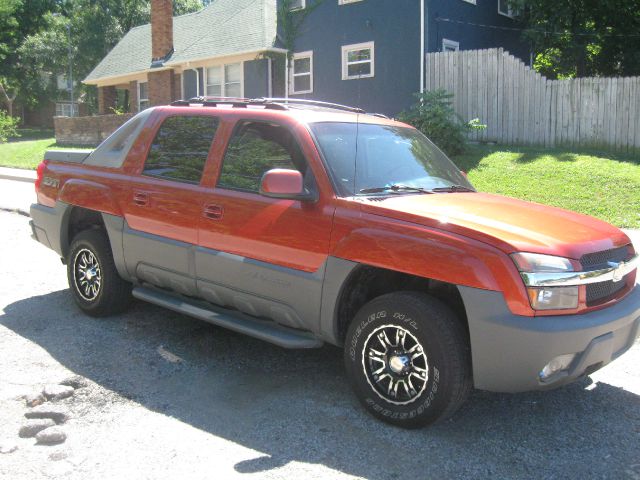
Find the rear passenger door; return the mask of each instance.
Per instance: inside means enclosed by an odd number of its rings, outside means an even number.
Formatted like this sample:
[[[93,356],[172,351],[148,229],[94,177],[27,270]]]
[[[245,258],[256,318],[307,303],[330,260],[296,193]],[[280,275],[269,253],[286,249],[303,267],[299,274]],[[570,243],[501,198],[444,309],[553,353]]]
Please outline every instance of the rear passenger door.
[[[198,225],[203,203],[203,189],[200,184],[212,144],[219,122],[217,118],[209,115],[182,115],[166,117],[158,128],[147,154],[144,164],[128,186],[125,207],[125,218],[128,224],[124,234],[124,248],[127,267],[130,273],[140,280],[188,295],[196,295],[194,259],[194,250],[198,235]]]
[[[317,189],[315,175],[290,127],[265,121],[244,120],[236,123],[222,160],[216,187],[205,195],[205,215],[201,221],[199,247],[196,253],[197,284],[199,295],[215,303],[235,308],[252,315],[271,318],[282,324],[310,330],[319,313],[324,264],[328,255],[333,208],[332,203],[321,195],[316,202],[268,198],[259,194],[260,181],[265,172],[274,168],[297,169],[303,174],[306,188],[312,191]]]

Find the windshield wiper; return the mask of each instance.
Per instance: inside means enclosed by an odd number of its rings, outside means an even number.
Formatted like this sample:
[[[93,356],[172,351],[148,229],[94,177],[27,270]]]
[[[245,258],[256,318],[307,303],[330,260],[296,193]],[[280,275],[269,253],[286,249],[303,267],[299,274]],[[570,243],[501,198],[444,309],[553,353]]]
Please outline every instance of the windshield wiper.
[[[420,187],[414,187],[406,185],[398,184],[387,186],[381,187],[377,187],[365,188],[358,191],[362,194],[377,193],[381,193],[389,191],[394,192],[414,192],[428,194],[433,193],[433,191]]]
[[[471,188],[460,185],[449,185],[451,186],[444,187],[440,187],[434,188],[429,191],[433,192],[475,192],[475,190]]]

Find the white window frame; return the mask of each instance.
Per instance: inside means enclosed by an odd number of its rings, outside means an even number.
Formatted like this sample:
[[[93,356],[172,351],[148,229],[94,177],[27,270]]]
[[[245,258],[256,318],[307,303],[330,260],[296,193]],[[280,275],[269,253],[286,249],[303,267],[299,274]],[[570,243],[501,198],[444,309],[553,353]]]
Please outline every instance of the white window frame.
[[[72,117],[77,117],[79,112],[78,109],[78,104],[74,102],[73,104],[66,102],[56,102],[55,106],[56,110],[55,116]]]
[[[349,80],[365,78],[371,78],[375,76],[375,42],[373,41],[357,44],[345,45],[341,47],[342,49],[342,80]],[[371,65],[370,74],[364,75],[348,76],[348,66],[359,63],[370,63]],[[371,51],[370,60],[348,63],[348,53],[355,50],[362,50],[365,49],[370,49]]]
[[[338,5],[346,5],[348,4],[361,2],[363,0],[338,0]]]
[[[456,41],[448,39],[443,38],[442,43],[442,51],[444,52],[455,51],[459,51],[460,47],[460,45],[458,41]]]
[[[306,8],[306,0],[301,0],[301,2],[300,6],[292,6],[290,9],[290,11],[295,11],[302,10]]]
[[[303,52],[295,53],[294,52],[291,64],[290,74],[291,94],[302,94],[313,93],[313,51],[307,51]],[[310,76],[310,89],[306,90],[301,90],[299,91],[295,90],[295,77],[301,77],[304,76]],[[310,68],[309,72],[299,73],[295,73],[295,61],[297,60],[304,59],[309,57],[310,63]]]
[[[510,8],[512,7],[507,7],[507,11],[505,12],[500,9],[500,0],[498,0],[497,4],[498,14],[505,16],[509,18],[514,18],[515,14],[515,12]]]
[[[144,102],[147,104],[145,108],[145,109],[150,107],[148,95],[149,95],[149,87],[148,80],[146,81],[138,81],[137,84],[137,96],[138,110],[139,112],[143,110],[143,108],[141,108],[141,103]],[[141,84],[147,84],[147,98],[143,99],[141,97],[140,92],[140,88]]]
[[[245,85],[244,72],[244,61],[240,61],[238,62],[233,62],[222,64],[211,64],[204,66],[203,71],[203,79],[204,87],[203,91],[205,96],[208,96],[208,88],[209,84],[208,77],[208,69],[211,68],[216,67],[221,69],[222,76],[221,79],[221,92],[220,96],[223,97],[227,96],[226,93],[226,88],[225,67],[229,65],[240,64],[240,93],[239,97],[244,97],[244,89]]]

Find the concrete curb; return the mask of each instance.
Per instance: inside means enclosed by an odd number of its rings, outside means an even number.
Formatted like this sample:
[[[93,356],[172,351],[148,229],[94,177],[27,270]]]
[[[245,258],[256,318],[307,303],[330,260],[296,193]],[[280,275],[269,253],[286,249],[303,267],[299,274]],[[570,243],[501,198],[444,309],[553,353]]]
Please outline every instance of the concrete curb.
[[[5,179],[9,180],[26,182],[33,183],[35,182],[37,175],[35,171],[31,170],[22,169],[14,168],[10,168],[0,167],[0,179]]]

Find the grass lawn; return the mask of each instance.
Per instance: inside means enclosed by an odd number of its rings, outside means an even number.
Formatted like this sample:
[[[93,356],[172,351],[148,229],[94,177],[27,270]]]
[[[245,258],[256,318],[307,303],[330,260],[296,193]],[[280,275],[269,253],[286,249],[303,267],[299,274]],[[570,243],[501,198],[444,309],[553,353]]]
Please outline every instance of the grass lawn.
[[[45,151],[49,150],[75,148],[57,145],[53,136],[53,130],[37,129],[19,129],[21,136],[16,138],[12,138],[6,143],[0,143],[0,166],[7,167],[30,169],[35,170],[38,164],[43,160]],[[77,148],[88,148],[86,147],[74,147]]]
[[[640,156],[588,151],[583,152],[558,149],[548,150],[530,147],[480,146],[474,145],[464,154],[453,159],[460,168],[468,172],[469,179],[479,191],[490,192],[568,209],[596,217],[623,228],[640,228]]]

